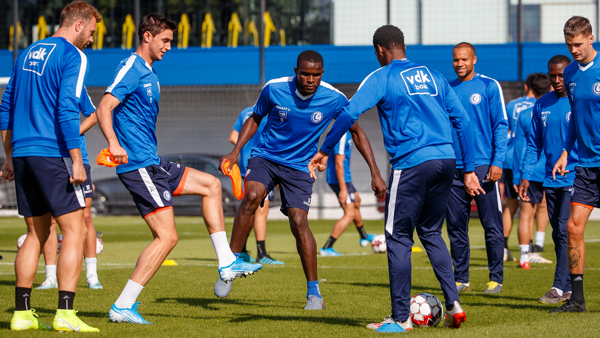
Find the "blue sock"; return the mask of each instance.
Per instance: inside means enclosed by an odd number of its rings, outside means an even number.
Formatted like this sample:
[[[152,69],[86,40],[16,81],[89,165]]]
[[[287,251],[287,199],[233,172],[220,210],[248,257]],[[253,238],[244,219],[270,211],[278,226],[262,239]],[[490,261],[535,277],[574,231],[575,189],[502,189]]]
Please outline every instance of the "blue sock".
[[[239,259],[240,253],[233,253],[237,260],[238,257]]]
[[[310,295],[314,295],[320,297],[318,298],[322,298],[321,295],[318,281],[311,281],[307,282],[308,291],[307,292],[307,299]]]

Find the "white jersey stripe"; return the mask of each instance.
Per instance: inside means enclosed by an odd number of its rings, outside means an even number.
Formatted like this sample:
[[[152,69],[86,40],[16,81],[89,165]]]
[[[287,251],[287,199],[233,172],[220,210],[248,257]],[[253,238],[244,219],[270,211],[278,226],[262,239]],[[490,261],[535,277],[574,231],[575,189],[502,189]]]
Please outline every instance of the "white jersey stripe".
[[[498,205],[498,209],[502,214],[502,204],[500,192],[498,181],[495,182],[495,186],[497,197]]]
[[[84,195],[81,186],[73,183],[74,191],[78,202],[80,206],[80,207],[84,208],[86,207]],[[73,166],[72,159],[69,157],[63,157],[63,162],[64,162],[68,172],[71,178],[73,176],[73,172],[72,168]]]
[[[498,87],[500,97],[501,101],[502,110],[503,110],[504,119],[507,120],[507,114],[505,106],[504,96],[503,95],[502,88],[497,80],[494,79],[486,76],[484,75],[480,75],[481,77],[493,80],[496,84]]]
[[[347,99],[347,98],[344,93],[343,93],[336,88],[330,84],[326,82],[323,81],[322,80],[320,85],[324,87],[335,91],[342,95]]]
[[[120,69],[114,81],[106,90],[106,92],[111,93],[114,88],[124,77],[133,65],[136,57],[135,55],[131,55],[124,66]]]
[[[79,98],[81,97],[81,94],[84,83],[85,76],[87,71],[87,57],[81,50],[77,49],[81,57],[81,62],[80,69],[76,86],[76,97]]]
[[[164,207],[164,205],[156,187],[153,183],[146,169],[147,168],[141,168],[137,170],[140,174],[143,181],[154,200],[157,204],[160,207]]]
[[[382,67],[378,69],[369,74],[361,83],[358,88],[357,91],[360,90],[360,89],[368,79],[369,77],[378,71],[384,68],[385,67]]]
[[[395,208],[397,196],[397,192],[402,170],[394,170],[392,182],[391,186],[389,191],[390,195],[388,206],[388,211],[385,228],[388,233],[391,234],[393,233]]]
[[[340,144],[339,148],[338,155],[345,155],[345,148],[347,137],[347,133],[345,133],[342,137],[339,142]]]

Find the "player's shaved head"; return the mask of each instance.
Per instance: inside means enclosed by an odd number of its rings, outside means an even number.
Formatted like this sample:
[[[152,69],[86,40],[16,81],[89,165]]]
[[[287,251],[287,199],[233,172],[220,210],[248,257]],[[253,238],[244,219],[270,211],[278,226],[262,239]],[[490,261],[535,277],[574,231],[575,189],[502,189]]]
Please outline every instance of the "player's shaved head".
[[[570,58],[568,56],[562,55],[555,55],[549,60],[548,64],[548,68],[550,68],[550,66],[554,64],[556,65],[560,64],[564,64],[564,68],[572,62]]]
[[[398,27],[391,25],[384,25],[377,29],[373,36],[373,44],[376,49],[378,45],[388,50],[397,49],[404,50],[405,46],[404,35],[402,31]]]
[[[476,54],[475,47],[470,43],[466,42],[462,42],[455,45],[453,49],[468,48],[472,51],[474,57]]]
[[[299,68],[303,60],[309,63],[320,63],[322,68],[324,63],[323,58],[321,54],[313,50],[307,50],[302,52],[298,55],[297,62],[297,67]]]
[[[60,17],[60,22],[59,27],[70,27],[75,23],[80,20],[86,25],[89,23],[92,18],[95,18],[97,23],[102,22],[102,16],[95,7],[86,2],[82,1],[74,1],[65,6],[61,12]]]

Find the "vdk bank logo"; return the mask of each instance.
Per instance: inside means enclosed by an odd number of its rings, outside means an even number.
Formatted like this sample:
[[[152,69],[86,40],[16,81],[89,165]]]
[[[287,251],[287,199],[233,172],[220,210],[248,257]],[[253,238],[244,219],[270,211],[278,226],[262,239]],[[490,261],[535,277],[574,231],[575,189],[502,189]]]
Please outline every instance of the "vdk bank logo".
[[[415,68],[408,69],[400,73],[400,74],[403,79],[408,91],[409,95],[421,95],[428,94],[435,97],[438,93],[434,78],[428,69],[424,66],[414,67]]]
[[[23,70],[32,72],[40,76],[42,76],[46,65],[49,58],[56,46],[55,44],[40,43],[30,49],[24,61]]]

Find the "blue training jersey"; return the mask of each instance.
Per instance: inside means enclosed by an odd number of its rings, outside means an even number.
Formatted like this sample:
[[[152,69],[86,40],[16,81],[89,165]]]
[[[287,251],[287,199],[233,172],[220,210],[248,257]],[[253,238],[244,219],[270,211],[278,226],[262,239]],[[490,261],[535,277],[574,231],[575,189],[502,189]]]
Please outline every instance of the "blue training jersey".
[[[532,131],[532,113],[533,107],[529,107],[520,113],[515,126],[514,156],[513,179],[513,183],[518,186],[522,178],[521,173],[524,167],[526,150],[527,150],[527,144],[529,136]],[[535,165],[531,175],[529,177],[528,181],[540,182],[544,182],[545,172],[545,158],[540,157]]]
[[[598,53],[592,62],[582,66],[579,62],[575,61],[565,68],[564,73],[564,83],[571,106],[572,117],[575,123],[570,123],[567,138],[565,142],[565,150],[570,152],[577,140],[578,146],[579,165],[583,167],[600,167],[600,114],[597,113],[600,111],[600,53]]]
[[[508,118],[509,127],[507,147],[503,168],[512,170],[514,166],[514,150],[515,128],[516,122],[521,112],[526,109],[533,106],[536,100],[532,97],[523,96],[509,102],[506,107],[507,114]]]
[[[267,119],[262,119],[257,129],[255,134],[245,145],[242,149],[240,153],[240,161],[239,166],[242,177],[244,177],[247,169],[248,162],[251,157],[251,153],[253,148],[258,144],[260,140],[260,136],[267,122]],[[238,132],[241,132],[243,125],[246,121],[253,113],[254,107],[249,107],[242,110],[232,129]]]
[[[546,94],[537,100],[532,110],[532,116],[531,131],[528,138],[526,154],[521,179],[529,179],[532,174],[543,150],[545,161],[545,177],[543,183],[544,187],[557,187],[572,186],[575,176],[575,172],[574,168],[578,165],[577,146],[575,145],[568,158],[568,164],[566,169],[570,171],[566,176],[556,175],[556,180],[553,180],[552,175],[553,167],[561,156],[568,130],[571,118],[571,108],[567,97],[557,97],[553,91]]]
[[[335,159],[336,155],[340,155],[344,156],[343,168],[344,170],[344,182],[349,183],[352,181],[350,166],[351,157],[352,151],[352,146],[353,142],[351,133],[349,131],[344,134],[340,140],[335,146],[333,150],[333,153],[329,156],[327,165],[326,174],[326,179],[327,183],[332,184],[337,184],[339,183],[336,171]]]
[[[474,166],[496,166],[502,169],[507,146],[508,122],[502,90],[498,82],[493,79],[477,73],[474,78],[468,81],[460,81],[456,79],[449,83],[455,92],[470,118],[474,133],[474,153],[475,159]],[[462,151],[455,131],[453,144],[457,161],[457,168],[462,168]]]
[[[253,149],[251,156],[258,156],[303,172],[308,172],[308,164],[310,160],[317,152],[319,138],[331,121],[339,115],[348,102],[345,95],[326,82],[322,82],[315,94],[304,96],[296,89],[295,77],[285,77],[269,81],[264,87],[254,107],[254,113],[262,117],[268,117],[267,124],[261,135],[259,145]]]
[[[84,86],[80,104],[80,108],[81,112],[85,117],[89,117],[93,113],[95,112],[96,108],[93,103],[88,93],[86,88]],[[80,138],[80,148],[82,156],[83,163],[89,165],[89,161],[86,142],[85,135],[81,133]]]
[[[117,166],[117,174],[128,172],[152,165],[160,165],[160,159],[157,153],[156,122],[159,111],[160,88],[157,74],[143,58],[134,52],[130,57],[121,61],[118,67],[112,84],[106,89],[106,93],[110,93],[121,102],[113,111],[113,127],[120,144],[128,153],[128,163]]]
[[[16,61],[8,84],[4,92],[0,109],[0,126],[2,130],[12,130],[13,157],[37,156],[46,157],[70,157],[69,150],[79,148],[79,140],[80,112],[79,105],[88,68],[86,55],[63,37],[51,37],[35,42],[23,51]]]
[[[393,169],[406,169],[430,160],[439,159],[456,159],[452,145],[453,141],[452,128],[456,129],[463,153],[463,162],[467,171],[474,171],[473,133],[471,123],[467,114],[453,90],[442,75],[418,63],[404,60],[393,60],[390,64],[375,71],[365,78],[356,93],[330,130],[321,149],[326,153],[330,153],[337,142],[364,112],[376,105],[378,112],[386,149],[391,158],[390,162]]]

